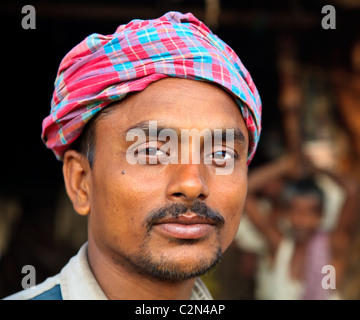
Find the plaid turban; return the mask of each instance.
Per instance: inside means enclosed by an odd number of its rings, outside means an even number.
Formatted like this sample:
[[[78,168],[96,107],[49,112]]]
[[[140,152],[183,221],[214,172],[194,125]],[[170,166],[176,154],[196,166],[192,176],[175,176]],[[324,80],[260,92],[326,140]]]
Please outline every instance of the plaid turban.
[[[133,20],[125,25],[120,25],[113,35],[92,34],[72,49],[61,61],[55,82],[55,87],[51,103],[51,114],[43,120],[42,138],[48,148],[52,149],[58,159],[62,160],[65,151],[80,135],[86,123],[95,115],[111,103],[123,99],[128,93],[142,90],[155,81],[167,77],[174,77],[211,82],[219,85],[233,95],[240,109],[249,133],[248,163],[251,161],[257,146],[261,129],[261,99],[249,73],[233,50],[190,13],[169,12],[159,18],[151,20]]]

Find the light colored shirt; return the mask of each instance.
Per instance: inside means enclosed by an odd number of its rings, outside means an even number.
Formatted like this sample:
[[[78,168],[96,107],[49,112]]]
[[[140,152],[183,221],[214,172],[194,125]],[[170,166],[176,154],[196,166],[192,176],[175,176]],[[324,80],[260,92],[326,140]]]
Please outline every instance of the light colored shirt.
[[[284,238],[280,244],[274,259],[275,259],[272,266],[269,265],[268,257],[264,257],[260,260],[258,273],[257,276],[257,281],[256,298],[260,300],[300,300],[303,293],[303,283],[292,278],[290,274],[290,265],[292,256],[293,256],[295,244],[290,238]]]
[[[90,268],[87,257],[87,242],[80,249],[77,255],[71,258],[69,262],[64,267],[58,275],[48,278],[43,282],[37,285],[14,294],[5,298],[4,300],[107,300],[107,298],[97,282]],[[212,297],[205,285],[199,278],[197,278],[190,296],[190,300],[212,300]]]

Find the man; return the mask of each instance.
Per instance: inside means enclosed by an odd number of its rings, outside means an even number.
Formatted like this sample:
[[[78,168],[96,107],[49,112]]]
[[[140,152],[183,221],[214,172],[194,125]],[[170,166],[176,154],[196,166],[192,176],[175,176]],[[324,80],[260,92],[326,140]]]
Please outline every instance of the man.
[[[134,20],[126,25],[121,25],[113,35],[91,35],[69,52],[61,63],[55,84],[51,113],[43,122],[43,138],[47,145],[63,163],[63,173],[67,193],[77,214],[88,216],[88,241],[63,269],[60,273],[33,288],[11,296],[15,299],[210,299],[211,295],[198,277],[214,267],[235,236],[239,225],[247,190],[247,166],[254,154],[259,139],[261,108],[260,98],[249,74],[233,51],[190,13],[170,12],[159,18],[152,20]],[[196,144],[193,136],[183,139],[183,132],[209,132],[213,141],[210,152],[204,146],[209,137],[204,135]],[[196,162],[190,149],[202,153],[201,161]],[[218,172],[223,167],[230,167],[230,171]],[[188,161],[182,161],[184,153],[188,155]],[[222,139],[215,139],[220,130]],[[163,130],[169,135],[161,138]]]

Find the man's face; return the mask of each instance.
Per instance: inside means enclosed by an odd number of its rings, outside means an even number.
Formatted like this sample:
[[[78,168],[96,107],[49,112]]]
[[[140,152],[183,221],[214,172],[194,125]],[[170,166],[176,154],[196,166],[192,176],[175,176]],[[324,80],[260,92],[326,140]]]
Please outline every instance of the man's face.
[[[220,256],[231,243],[238,228],[247,191],[247,167],[248,133],[239,109],[233,98],[222,89],[212,84],[197,81],[178,79],[163,79],[152,84],[142,91],[111,107],[111,112],[100,118],[96,125],[95,153],[93,166],[88,177],[90,187],[89,245],[95,245],[108,257],[127,270],[162,279],[173,280],[184,280],[199,276],[215,264]],[[236,139],[231,149],[224,140],[220,145],[213,145],[212,156],[220,156],[234,161],[232,174],[222,175],[216,174],[217,163],[201,164],[186,163],[130,164],[127,160],[126,155],[130,148],[136,148],[136,154],[147,159],[161,154],[159,148],[166,142],[158,141],[153,137],[148,137],[144,140],[127,141],[126,134],[129,128],[143,127],[150,121],[155,121],[163,127],[170,128],[180,133],[182,129],[209,130],[230,128],[242,133],[244,139]],[[183,147],[180,135],[178,149]],[[185,148],[191,148],[191,142]]]

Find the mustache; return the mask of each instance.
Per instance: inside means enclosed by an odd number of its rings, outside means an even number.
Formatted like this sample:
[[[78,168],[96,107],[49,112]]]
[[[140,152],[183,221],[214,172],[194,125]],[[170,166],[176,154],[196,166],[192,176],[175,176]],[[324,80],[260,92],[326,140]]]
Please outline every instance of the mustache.
[[[176,203],[162,207],[162,208],[151,211],[147,217],[146,222],[145,221],[148,232],[160,219],[167,218],[178,218],[181,214],[185,214],[186,212],[190,211],[196,214],[201,218],[205,218],[212,221],[219,229],[223,227],[225,220],[221,214],[217,211],[210,208],[203,202],[197,200],[193,204],[189,206],[183,203]]]

